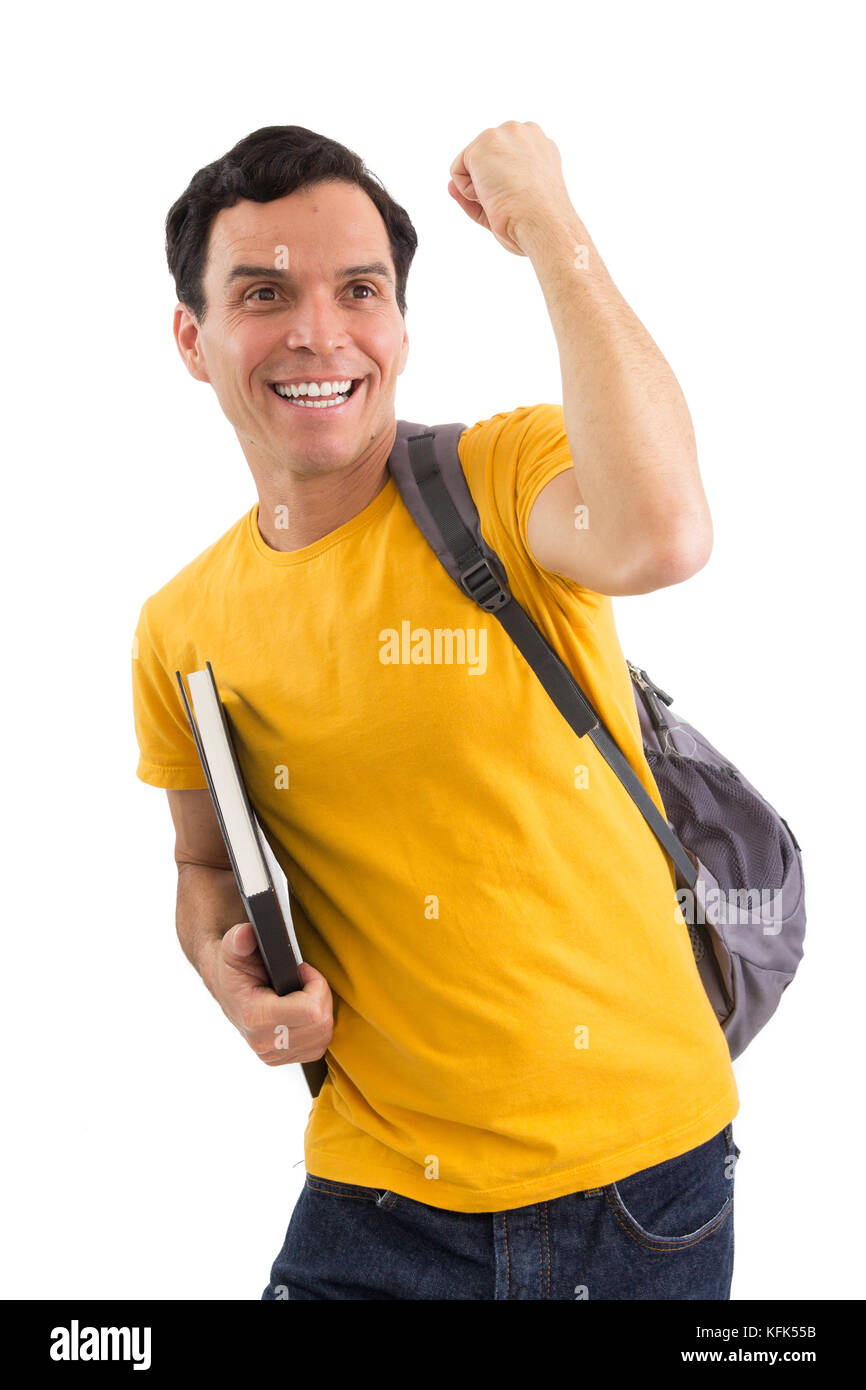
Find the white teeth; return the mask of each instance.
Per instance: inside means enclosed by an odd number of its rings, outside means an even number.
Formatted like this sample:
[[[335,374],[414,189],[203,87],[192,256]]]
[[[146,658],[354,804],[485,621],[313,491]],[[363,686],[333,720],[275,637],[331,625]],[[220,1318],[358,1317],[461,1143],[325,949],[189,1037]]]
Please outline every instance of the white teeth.
[[[352,383],[351,378],[342,382],[304,383],[287,386],[276,384],[275,389],[278,394],[288,398],[308,397],[312,398],[319,397],[329,398],[333,396],[335,402],[338,395],[345,398],[349,391]]]
[[[344,382],[305,383],[289,386],[274,383],[274,389],[278,394],[294,403],[296,407],[325,409],[341,405],[346,402],[353,381],[349,379]],[[320,394],[322,399],[302,399],[306,396],[313,397]]]

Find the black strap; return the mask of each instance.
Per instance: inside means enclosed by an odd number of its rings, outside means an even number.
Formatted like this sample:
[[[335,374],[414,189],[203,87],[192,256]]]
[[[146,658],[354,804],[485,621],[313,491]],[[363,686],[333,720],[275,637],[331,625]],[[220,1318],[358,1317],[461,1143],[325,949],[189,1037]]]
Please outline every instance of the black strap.
[[[457,565],[461,586],[470,598],[497,618],[532,668],[557,708],[580,738],[587,734],[624,786],[675,865],[686,887],[696,888],[697,870],[669,823],[660,812],[570,672],[532,620],[511,594],[502,564],[490,549],[485,556],[460,516],[441,473],[436,456],[433,430],[408,439],[410,466],[424,502],[439,533]]]

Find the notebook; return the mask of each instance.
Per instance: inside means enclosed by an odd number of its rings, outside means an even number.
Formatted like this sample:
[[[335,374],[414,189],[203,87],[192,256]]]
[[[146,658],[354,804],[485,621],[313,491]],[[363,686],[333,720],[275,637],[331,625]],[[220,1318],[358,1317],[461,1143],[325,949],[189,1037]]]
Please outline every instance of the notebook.
[[[293,926],[288,883],[249,798],[233,742],[229,720],[221,700],[210,661],[204,669],[187,674],[190,696],[188,700],[180,671],[176,673],[181,695],[243,905],[254,931],[258,948],[274,991],[280,996],[304,988],[297,969],[302,957]],[[312,1094],[316,1096],[327,1073],[324,1059],[301,1064]]]

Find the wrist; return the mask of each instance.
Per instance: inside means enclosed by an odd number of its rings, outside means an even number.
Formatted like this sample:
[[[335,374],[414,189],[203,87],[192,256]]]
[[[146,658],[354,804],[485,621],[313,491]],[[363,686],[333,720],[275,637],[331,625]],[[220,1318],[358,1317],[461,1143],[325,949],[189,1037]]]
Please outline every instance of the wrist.
[[[509,233],[527,256],[531,257],[533,253],[557,243],[569,246],[576,242],[589,245],[589,234],[572,206],[566,208],[555,206],[548,207],[535,205],[525,208],[511,219]]]
[[[512,234],[523,252],[529,259],[547,297],[551,286],[567,287],[567,293],[577,293],[581,296],[599,297],[599,303],[606,305],[618,297],[612,279],[585,226],[573,209],[528,212],[512,224]]]
[[[218,998],[217,989],[221,959],[223,933],[216,935],[210,932],[206,935],[200,945],[196,964],[200,978],[214,998]]]

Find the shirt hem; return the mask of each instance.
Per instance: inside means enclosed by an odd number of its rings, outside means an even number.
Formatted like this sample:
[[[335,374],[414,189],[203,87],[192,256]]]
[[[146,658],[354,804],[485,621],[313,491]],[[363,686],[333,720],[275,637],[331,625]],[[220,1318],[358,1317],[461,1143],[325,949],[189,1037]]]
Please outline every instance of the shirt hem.
[[[688,1124],[668,1131],[664,1135],[632,1146],[602,1160],[561,1171],[544,1179],[482,1190],[468,1190],[438,1179],[415,1178],[404,1169],[384,1163],[356,1163],[314,1146],[307,1146],[305,1154],[306,1172],[324,1179],[383,1189],[436,1208],[467,1213],[480,1213],[511,1209],[606,1186],[627,1176],[675,1157],[707,1141],[727,1125],[739,1112],[739,1100],[735,1087]]]
[[[207,784],[201,765],[194,767],[173,767],[140,760],[136,769],[136,776],[145,783],[166,790],[206,790]]]

